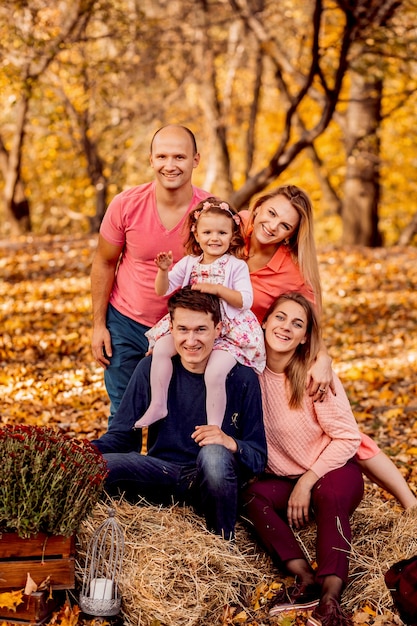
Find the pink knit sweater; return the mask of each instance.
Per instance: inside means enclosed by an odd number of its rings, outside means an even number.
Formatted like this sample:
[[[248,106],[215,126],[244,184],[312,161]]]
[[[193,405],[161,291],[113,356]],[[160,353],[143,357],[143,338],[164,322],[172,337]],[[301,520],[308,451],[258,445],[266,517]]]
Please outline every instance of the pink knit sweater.
[[[306,394],[301,409],[289,409],[284,374],[277,374],[266,368],[259,378],[263,397],[264,420],[268,449],[268,458],[267,471],[280,476],[300,475],[311,469],[319,477],[342,466],[355,455],[361,440],[361,436],[344,389],[338,377],[333,373],[337,396],[328,391],[323,402],[313,402],[311,397]]]

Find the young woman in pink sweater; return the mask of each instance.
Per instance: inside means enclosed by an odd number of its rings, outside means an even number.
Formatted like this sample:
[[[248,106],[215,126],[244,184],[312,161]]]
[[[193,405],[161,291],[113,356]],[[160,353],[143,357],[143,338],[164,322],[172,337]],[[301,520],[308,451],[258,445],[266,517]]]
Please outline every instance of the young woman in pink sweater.
[[[244,495],[244,514],[252,523],[257,536],[278,565],[284,566],[288,573],[295,576],[295,585],[283,591],[269,614],[274,615],[297,608],[303,610],[314,609],[307,623],[310,626],[351,626],[352,620],[340,606],[342,592],[347,582],[351,536],[349,517],[361,501],[364,487],[361,469],[354,458],[362,439],[345,392],[338,377],[333,373],[333,384],[337,394],[327,393],[322,402],[315,402],[306,389],[307,372],[320,347],[320,328],[312,304],[300,293],[292,292],[280,296],[268,311],[264,324],[267,366],[260,376],[268,450],[267,470],[258,480],[250,485]],[[319,568],[314,572],[297,541],[292,529],[298,529],[314,518],[317,525],[316,557]]]
[[[308,195],[300,188],[294,185],[284,185],[257,197],[250,211],[241,211],[239,214],[245,225],[246,244],[248,256],[248,264],[253,291],[253,301],[252,310],[261,323],[269,307],[280,294],[290,291],[301,292],[309,301],[313,302],[319,315],[321,310],[321,291],[319,269],[314,240],[313,209]],[[366,434],[362,434],[362,441],[358,451],[357,460],[367,477],[387,491],[393,494],[405,509],[417,506],[417,500],[401,473],[392,461]],[[308,389],[314,400],[323,401],[333,390],[331,360],[322,341],[316,359],[311,364],[307,377]]]

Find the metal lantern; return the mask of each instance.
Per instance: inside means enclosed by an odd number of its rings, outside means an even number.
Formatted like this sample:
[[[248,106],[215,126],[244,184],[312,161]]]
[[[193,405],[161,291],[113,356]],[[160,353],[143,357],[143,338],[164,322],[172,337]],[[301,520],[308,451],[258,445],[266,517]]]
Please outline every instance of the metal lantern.
[[[84,613],[95,616],[112,616],[119,613],[121,605],[121,600],[118,590],[118,582],[122,565],[124,542],[123,532],[115,517],[115,510],[111,507],[108,512],[108,518],[95,530],[88,546],[83,577],[83,582],[78,604]]]

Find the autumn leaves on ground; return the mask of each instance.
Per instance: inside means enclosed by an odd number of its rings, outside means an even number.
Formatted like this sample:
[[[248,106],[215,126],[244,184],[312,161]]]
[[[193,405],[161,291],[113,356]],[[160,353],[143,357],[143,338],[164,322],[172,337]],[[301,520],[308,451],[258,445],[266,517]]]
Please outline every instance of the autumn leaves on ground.
[[[108,403],[103,384],[102,370],[93,362],[90,351],[91,315],[88,273],[96,242],[95,236],[29,238],[0,241],[0,364],[0,395],[2,399],[2,423],[21,423],[53,426],[79,437],[95,438],[106,429]],[[417,248],[403,248],[345,250],[333,248],[320,251],[319,257],[324,293],[325,341],[333,358],[334,366],[344,383],[360,426],[376,440],[398,465],[413,489],[417,492],[417,470],[414,463],[417,452]]]

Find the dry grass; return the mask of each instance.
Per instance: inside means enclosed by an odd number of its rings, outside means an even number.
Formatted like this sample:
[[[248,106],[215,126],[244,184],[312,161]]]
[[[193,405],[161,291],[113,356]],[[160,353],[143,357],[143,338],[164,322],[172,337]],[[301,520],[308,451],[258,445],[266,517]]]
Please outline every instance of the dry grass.
[[[250,596],[257,585],[265,578],[263,571],[269,567],[269,559],[261,553],[255,554],[252,544],[248,553],[245,529],[241,528],[240,542],[234,546],[207,531],[203,520],[189,509],[181,507],[160,508],[153,506],[134,506],[124,501],[115,504],[116,518],[123,528],[125,539],[123,566],[120,587],[123,600],[122,609],[124,623],[129,626],[158,624],[157,620],[165,626],[191,626],[216,623],[225,605],[245,605],[250,603]],[[82,571],[87,542],[94,530],[107,516],[108,507],[100,503],[95,509],[93,517],[83,524],[79,537],[80,542],[78,572]]]
[[[199,626],[223,623],[224,607],[231,606],[245,607],[247,615],[253,615],[253,593],[263,582],[268,586],[274,580],[282,580],[268,557],[260,551],[243,525],[238,525],[236,545],[232,547],[226,541],[206,531],[204,521],[189,509],[180,507],[160,508],[148,505],[134,506],[124,501],[115,502],[116,518],[123,528],[125,539],[125,548],[120,586],[122,597],[122,617],[126,626]],[[391,614],[392,602],[382,576],[392,563],[417,553],[417,510],[401,513],[392,503],[383,502],[378,492],[369,487],[366,497],[355,513],[353,521],[353,541],[351,563],[351,580],[344,594],[344,605],[354,611],[365,605],[372,607],[379,614]],[[83,523],[79,537],[79,551],[78,576],[81,572],[87,542],[93,531],[107,517],[108,505],[98,504],[91,519]],[[314,560],[315,529],[312,525],[298,534],[310,558]],[[265,615],[264,624],[276,623]]]

